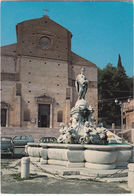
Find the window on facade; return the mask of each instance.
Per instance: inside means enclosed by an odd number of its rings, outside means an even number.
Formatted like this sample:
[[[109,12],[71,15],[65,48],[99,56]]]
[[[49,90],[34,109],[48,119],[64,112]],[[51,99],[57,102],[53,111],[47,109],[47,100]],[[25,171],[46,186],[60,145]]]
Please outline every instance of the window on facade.
[[[16,83],[16,96],[21,96],[21,83]]]
[[[70,99],[70,88],[66,88],[66,99]]]
[[[132,128],[134,128],[134,122],[132,122]]]
[[[6,126],[6,117],[7,109],[1,109],[1,126],[4,127]]]
[[[30,121],[30,113],[29,109],[25,109],[24,112],[24,121]]]
[[[62,122],[63,120],[63,111],[58,111],[57,116],[57,122]]]
[[[127,125],[126,124],[126,118],[123,119],[123,124]]]

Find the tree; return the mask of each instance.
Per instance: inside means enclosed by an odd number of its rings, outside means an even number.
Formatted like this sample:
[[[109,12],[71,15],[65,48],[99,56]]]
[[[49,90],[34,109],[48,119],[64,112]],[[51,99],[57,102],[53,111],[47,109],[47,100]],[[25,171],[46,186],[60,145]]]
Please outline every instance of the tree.
[[[120,106],[115,104],[115,98],[118,98],[118,100],[125,100],[130,96],[132,96],[132,90],[133,86],[132,82],[132,78],[129,78],[126,74],[124,67],[122,65],[121,58],[119,54],[117,67],[115,67],[111,64],[109,62],[105,68],[101,70],[100,68],[98,71],[98,92],[99,96],[98,113],[99,121],[104,123],[103,124],[106,126],[111,126],[112,123],[115,123],[116,125],[120,125]]]

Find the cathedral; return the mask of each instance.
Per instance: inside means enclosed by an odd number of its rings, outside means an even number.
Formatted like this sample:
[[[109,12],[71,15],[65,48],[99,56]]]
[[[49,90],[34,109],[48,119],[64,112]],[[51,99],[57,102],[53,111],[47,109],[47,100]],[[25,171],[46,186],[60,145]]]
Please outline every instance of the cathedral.
[[[10,127],[45,128],[58,128],[61,122],[68,124],[70,117],[70,111],[77,99],[77,94],[75,86],[75,79],[80,72],[82,67],[84,67],[86,76],[88,78],[89,82],[87,93],[85,98],[95,111],[94,116],[97,122],[98,105],[97,84],[97,66],[91,62],[83,58],[71,51],[71,45],[72,33],[62,26],[53,21],[46,14],[42,18],[29,20],[18,23],[16,26],[17,43],[1,47],[1,127]]]

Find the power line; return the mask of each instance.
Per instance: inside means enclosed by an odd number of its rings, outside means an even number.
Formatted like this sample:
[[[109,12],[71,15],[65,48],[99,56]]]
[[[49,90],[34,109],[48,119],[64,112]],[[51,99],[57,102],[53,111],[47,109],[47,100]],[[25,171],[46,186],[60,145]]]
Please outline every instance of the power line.
[[[132,91],[125,91],[113,90],[108,90],[111,92],[134,92]],[[101,92],[104,91],[109,91],[107,90],[100,90]]]
[[[112,100],[110,101],[117,99],[122,100],[120,99],[124,99],[133,98],[130,96],[126,96],[128,97],[118,97],[105,99],[100,99],[97,101],[101,102],[110,100],[108,101]]]

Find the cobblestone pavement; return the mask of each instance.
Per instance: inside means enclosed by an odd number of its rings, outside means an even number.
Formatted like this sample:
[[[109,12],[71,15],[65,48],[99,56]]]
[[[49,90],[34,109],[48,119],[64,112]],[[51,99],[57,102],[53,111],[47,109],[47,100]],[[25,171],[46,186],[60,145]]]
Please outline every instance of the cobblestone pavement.
[[[18,173],[18,170],[13,170],[8,166],[15,160],[5,158],[1,160],[2,173],[1,186],[1,191],[2,193],[21,194],[25,194],[29,193],[34,194],[81,194],[116,194],[129,193],[131,192],[127,190],[120,187],[119,188],[119,183],[113,183],[97,182],[86,180],[75,180],[59,179],[51,178],[46,176],[42,176],[36,175],[27,180],[21,180],[21,179],[17,177]],[[124,183],[124,186],[126,186],[126,183]],[[122,184],[121,182],[122,186],[123,188],[123,182]]]

